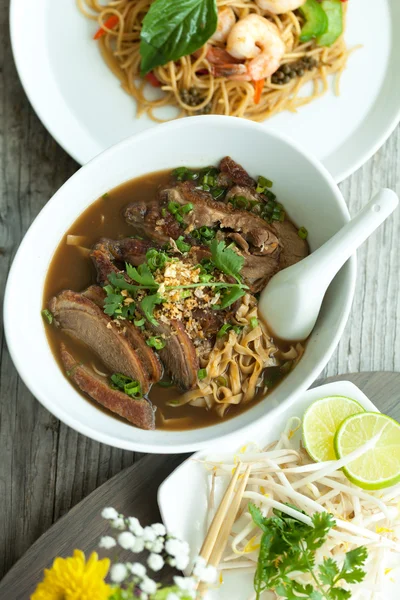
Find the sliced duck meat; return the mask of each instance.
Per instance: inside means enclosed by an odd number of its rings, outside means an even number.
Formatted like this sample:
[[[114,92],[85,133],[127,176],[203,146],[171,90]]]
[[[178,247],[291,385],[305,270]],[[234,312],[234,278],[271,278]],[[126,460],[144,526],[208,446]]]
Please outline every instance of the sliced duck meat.
[[[307,241],[299,237],[298,230],[291,221],[286,220],[282,222],[275,221],[272,225],[278,236],[280,238],[282,247],[280,255],[279,270],[283,269],[298,262],[309,255],[309,246]]]
[[[234,208],[231,204],[227,204],[214,200],[209,193],[195,188],[193,182],[187,181],[171,187],[164,188],[160,193],[163,204],[173,202],[182,205],[191,204],[193,207],[191,211],[185,214],[184,219],[187,227],[196,229],[203,226],[211,227],[219,227],[241,233],[242,237],[246,240],[251,247],[251,253],[263,255],[272,253],[279,246],[279,241],[273,229],[265,220],[250,212]]]
[[[256,192],[254,188],[250,187],[235,185],[228,191],[225,198],[225,202],[227,202],[231,199],[236,198],[242,198],[251,203],[251,202],[264,203],[266,199]],[[247,209],[247,206],[243,206],[244,209]]]
[[[72,356],[63,343],[60,348],[61,352],[61,359],[69,379],[76,384],[81,391],[87,394],[93,399],[104,407],[124,418],[137,427],[148,430],[155,430],[155,410],[148,399],[134,399],[121,391],[112,389],[109,384],[106,378],[101,377],[88,367],[81,364]]]
[[[140,382],[144,395],[149,391],[151,380],[148,372],[126,334],[123,325],[119,327],[91,300],[82,294],[67,290],[60,293],[49,302],[49,308],[54,316],[55,325],[72,337],[87,345],[91,350],[95,352],[107,368],[113,373],[121,373]]]
[[[110,252],[106,244],[99,242],[94,247],[90,254],[90,257],[95,267],[97,275],[97,280],[99,284],[104,285],[108,282],[108,275],[112,272],[118,273],[119,271],[118,267],[114,264],[113,260],[114,260],[113,256]]]
[[[183,324],[177,320],[171,320],[168,324],[160,321],[158,325],[153,325],[147,321],[145,325],[146,329],[155,335],[161,337],[165,340],[166,344],[164,348],[158,351],[161,360],[166,370],[174,382],[184,390],[189,390],[195,387],[197,380],[197,374],[199,365],[195,347],[185,330]]]
[[[226,320],[228,320],[228,316],[227,311],[217,311],[209,309],[202,310],[204,309],[193,309],[193,318],[198,321],[203,331],[206,332],[206,338],[214,337],[218,332]],[[231,314],[232,310],[228,313]]]
[[[274,274],[275,275],[280,269],[280,260],[279,262],[280,251],[278,251],[273,254],[262,256],[255,256],[248,254],[244,254],[245,262],[242,271],[243,278],[253,293],[260,292],[265,286]]]
[[[161,361],[157,355],[146,343],[146,339],[140,330],[130,321],[124,321],[121,335],[125,336],[135,350],[138,356],[145,368],[151,383],[156,383],[162,378],[163,372]],[[104,305],[106,294],[100,286],[93,285],[83,292],[83,295],[91,300],[102,309]]]
[[[124,216],[127,222],[151,240],[163,243],[167,241],[171,238],[176,240],[182,233],[183,229],[174,217],[167,211],[162,211],[162,207],[159,200],[155,200],[147,203],[139,200],[128,205],[124,212]]]
[[[256,188],[256,183],[254,179],[250,177],[243,167],[237,163],[231,158],[228,156],[222,159],[219,166],[221,172],[227,175],[232,183],[252,188]]]

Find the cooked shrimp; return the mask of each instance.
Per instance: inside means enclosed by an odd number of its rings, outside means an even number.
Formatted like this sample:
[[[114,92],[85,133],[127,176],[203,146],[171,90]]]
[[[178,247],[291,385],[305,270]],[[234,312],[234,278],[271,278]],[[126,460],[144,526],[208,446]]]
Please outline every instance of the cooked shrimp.
[[[225,7],[218,10],[218,18],[217,29],[209,41],[220,42],[225,42],[230,32],[236,21],[236,17],[234,11],[229,7]]]
[[[228,75],[232,79],[251,81],[258,81],[268,77],[274,73],[280,66],[280,62],[285,52],[285,45],[277,28],[274,24],[265,18],[255,14],[249,14],[234,25],[228,37],[226,49],[230,55],[237,59],[241,59],[246,61],[244,65],[238,65],[237,74]]]
[[[257,5],[262,9],[274,14],[280,14],[295,10],[304,4],[307,0],[256,0]]]

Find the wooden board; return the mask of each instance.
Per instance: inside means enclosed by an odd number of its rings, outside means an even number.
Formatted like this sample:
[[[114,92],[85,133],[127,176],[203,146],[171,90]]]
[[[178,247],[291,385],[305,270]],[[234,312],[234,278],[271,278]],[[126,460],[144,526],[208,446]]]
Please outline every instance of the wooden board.
[[[71,554],[74,548],[78,548],[88,553],[96,549],[100,537],[107,529],[107,524],[100,516],[101,510],[107,506],[112,506],[127,516],[136,516],[145,524],[156,522],[160,519],[157,504],[157,489],[162,482],[188,455],[167,456],[147,455],[134,465],[126,469],[102,485],[76,506],[44,534],[37,541],[15,565],[0,584],[0,598],[18,600],[27,600],[42,576],[43,569],[49,566],[57,555],[66,556]],[[382,412],[400,420],[400,373],[378,372],[346,375],[317,382],[315,385],[343,379],[347,379],[357,384]]]

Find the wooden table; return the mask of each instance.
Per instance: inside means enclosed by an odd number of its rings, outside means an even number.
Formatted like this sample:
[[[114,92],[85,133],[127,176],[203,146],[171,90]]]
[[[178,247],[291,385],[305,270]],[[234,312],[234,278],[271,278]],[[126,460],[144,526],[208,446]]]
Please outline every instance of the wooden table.
[[[63,425],[43,408],[31,395],[18,377],[6,348],[1,320],[0,342],[0,577],[51,524],[89,493],[136,459],[135,454],[107,447],[83,437]],[[78,168],[77,164],[60,148],[43,127],[30,106],[20,84],[15,68],[10,47],[8,19],[9,0],[0,0],[0,293],[1,299],[11,261],[26,230],[49,198]],[[358,252],[359,265],[357,288],[351,317],[338,348],[324,372],[324,376],[357,371],[400,370],[400,210],[390,219]],[[340,186],[353,214],[359,210],[373,192],[382,186],[388,186],[400,193],[400,127],[385,145],[367,164]]]

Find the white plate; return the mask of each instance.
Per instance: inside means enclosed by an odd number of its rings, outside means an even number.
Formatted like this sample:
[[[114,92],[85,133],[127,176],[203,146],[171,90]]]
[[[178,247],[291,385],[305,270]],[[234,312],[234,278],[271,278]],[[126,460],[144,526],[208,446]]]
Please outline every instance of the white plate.
[[[97,24],[83,17],[78,11],[74,0],[37,0],[31,3],[24,0],[12,0],[10,17],[12,43],[16,65],[25,90],[40,119],[60,145],[77,161],[84,164],[105,149],[124,138],[155,125],[148,117],[136,118],[133,100],[123,92],[118,82],[102,60],[96,43],[92,38]],[[384,143],[400,119],[400,36],[396,35],[400,28],[400,3],[396,0],[349,0],[347,40],[350,47],[359,44],[364,45],[350,59],[341,84],[342,92],[339,98],[330,93],[300,110],[298,114],[282,113],[265,123],[266,128],[288,134],[321,160],[338,183],[363,164]]]
[[[264,422],[262,428],[255,426],[251,431],[247,431],[247,438],[239,434],[223,444],[223,448],[217,444],[205,450],[198,452],[179,466],[161,485],[158,492],[158,503],[163,521],[168,530],[190,544],[192,558],[198,555],[206,533],[205,519],[207,508],[207,478],[205,467],[195,460],[217,452],[234,452],[249,441],[264,446],[273,441],[284,428],[289,418],[295,416],[301,418],[310,404],[318,399],[333,395],[343,395],[357,400],[366,410],[379,412],[375,406],[356,385],[346,380],[332,383],[309,390],[297,399],[296,404],[287,408],[269,422],[268,427]],[[233,572],[229,572],[224,575],[224,583],[220,588],[207,593],[207,600],[247,600],[252,594],[252,574],[237,575]],[[387,600],[399,600],[398,589],[399,575],[396,579],[393,570],[385,582],[384,592],[381,597]],[[216,488],[216,494],[222,498],[224,488],[220,483]]]

